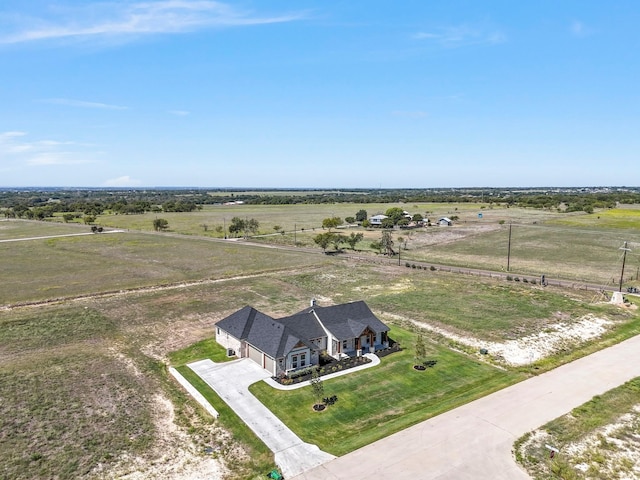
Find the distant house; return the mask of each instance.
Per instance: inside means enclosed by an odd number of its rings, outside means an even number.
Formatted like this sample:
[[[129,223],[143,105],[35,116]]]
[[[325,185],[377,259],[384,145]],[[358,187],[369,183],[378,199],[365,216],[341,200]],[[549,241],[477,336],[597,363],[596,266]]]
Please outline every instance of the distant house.
[[[438,224],[441,226],[451,226],[453,221],[446,217],[443,217],[438,220]]]
[[[369,221],[372,226],[381,226],[384,219],[388,218],[388,216],[381,214],[379,214],[374,216],[370,217]]]
[[[354,356],[388,347],[388,326],[378,319],[363,301],[324,307],[317,306],[314,301],[310,307],[289,317],[275,319],[249,306],[244,307],[216,324],[216,341],[228,350],[228,353],[242,358],[249,357],[274,376],[294,370],[318,364],[321,351],[337,359],[347,356]]]

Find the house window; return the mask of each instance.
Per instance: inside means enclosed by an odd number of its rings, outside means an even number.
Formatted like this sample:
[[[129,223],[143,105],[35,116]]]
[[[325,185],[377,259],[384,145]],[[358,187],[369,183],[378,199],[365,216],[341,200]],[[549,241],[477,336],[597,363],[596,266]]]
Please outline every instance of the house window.
[[[347,348],[347,341],[345,340],[344,339],[342,347],[346,350]]]
[[[303,367],[306,365],[306,354],[300,354],[300,366]]]
[[[297,355],[293,355],[292,358],[292,368],[294,369],[298,367],[298,357]]]

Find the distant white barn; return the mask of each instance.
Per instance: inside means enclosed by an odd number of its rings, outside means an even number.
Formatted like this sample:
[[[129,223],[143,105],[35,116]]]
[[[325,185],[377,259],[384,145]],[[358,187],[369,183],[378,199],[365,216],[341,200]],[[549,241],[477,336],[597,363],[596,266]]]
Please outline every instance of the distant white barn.
[[[452,224],[452,220],[447,217],[443,217],[439,219],[438,224],[441,226],[451,226]]]

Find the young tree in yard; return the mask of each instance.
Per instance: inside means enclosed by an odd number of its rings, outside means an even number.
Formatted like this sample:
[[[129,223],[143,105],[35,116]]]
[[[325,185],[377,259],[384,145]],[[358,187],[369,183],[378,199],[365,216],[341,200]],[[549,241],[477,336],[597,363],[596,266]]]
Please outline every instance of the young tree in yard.
[[[418,214],[414,214],[412,218],[412,221],[417,222],[415,223],[421,222],[425,219],[424,218],[421,214],[417,213]]]
[[[355,250],[355,245],[363,239],[363,235],[364,234],[360,233],[351,232],[351,234],[346,239],[347,244],[351,247],[352,250]]]
[[[318,368],[313,368],[312,375],[310,381],[310,385],[312,386],[312,390],[316,406],[322,404],[324,393],[324,387],[323,382],[319,374]]]
[[[347,217],[346,216],[345,221],[347,224],[352,224],[356,222],[354,221],[356,221],[354,217]]]
[[[355,216],[355,220],[358,222],[362,222],[366,220],[368,215],[366,210],[362,209],[358,211]]]
[[[414,365],[420,365],[426,355],[426,349],[422,333],[418,333],[416,340],[415,349],[415,356]]]
[[[153,220],[153,226],[155,231],[163,231],[169,228],[169,225],[167,220],[162,218],[157,218]]]
[[[91,224],[95,222],[97,217],[89,215],[85,215],[83,219],[84,223],[87,224]]]

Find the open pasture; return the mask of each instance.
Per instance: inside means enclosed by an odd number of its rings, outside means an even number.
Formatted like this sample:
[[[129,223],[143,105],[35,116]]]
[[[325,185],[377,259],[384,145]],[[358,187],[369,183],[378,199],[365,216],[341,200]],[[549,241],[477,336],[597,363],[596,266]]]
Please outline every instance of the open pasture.
[[[463,230],[467,227],[450,227],[449,237],[440,228],[415,234],[409,251],[405,252],[405,258],[452,265],[481,268],[506,272],[508,260],[511,274],[545,275],[555,277],[610,286],[618,283],[621,271],[623,243],[628,240],[631,248],[636,245],[640,248],[640,233],[626,230],[604,230],[542,225],[512,225],[511,230],[511,253],[508,259],[509,225],[502,225],[497,228],[481,232],[466,229],[466,234],[455,238],[456,229]],[[640,265],[640,252],[631,252],[627,257],[625,281],[637,280],[637,272]]]
[[[18,242],[0,243],[0,255],[3,259],[3,267],[0,271],[0,277],[3,287],[0,291],[0,305],[42,300],[143,287],[151,287],[170,283],[217,279],[322,263],[327,260],[323,256],[273,250],[266,252],[264,248],[238,245],[232,242],[225,243],[189,237],[181,238],[159,235],[132,233],[115,233],[83,236],[31,240]],[[39,233],[29,226],[30,233]],[[44,223],[44,231],[50,226]]]
[[[471,219],[481,207],[477,204],[419,203],[413,204],[389,203],[356,204],[348,203],[329,204],[260,205],[204,205],[202,210],[185,213],[150,213],[138,215],[102,215],[97,218],[96,223],[105,226],[141,230],[152,230],[155,217],[167,219],[170,231],[183,234],[213,236],[219,238],[223,236],[223,231],[217,232],[215,227],[228,228],[233,217],[238,217],[242,219],[255,218],[260,224],[258,234],[275,233],[274,226],[278,226],[288,232],[293,231],[294,227],[300,230],[321,229],[323,219],[336,216],[341,218],[354,217],[359,210],[365,209],[369,216],[384,212],[391,207],[400,207],[412,214],[419,213],[427,217],[461,214],[466,211]],[[509,211],[501,208],[499,210]]]
[[[634,205],[632,206],[623,206],[619,208],[598,211],[589,215],[585,215],[558,217],[549,221],[550,224],[572,226],[593,229],[607,229],[636,230],[640,229],[640,210]]]
[[[28,221],[16,220],[0,220],[0,240],[21,239],[26,238],[83,233],[90,232],[90,227],[82,224],[65,224],[54,222]]]

